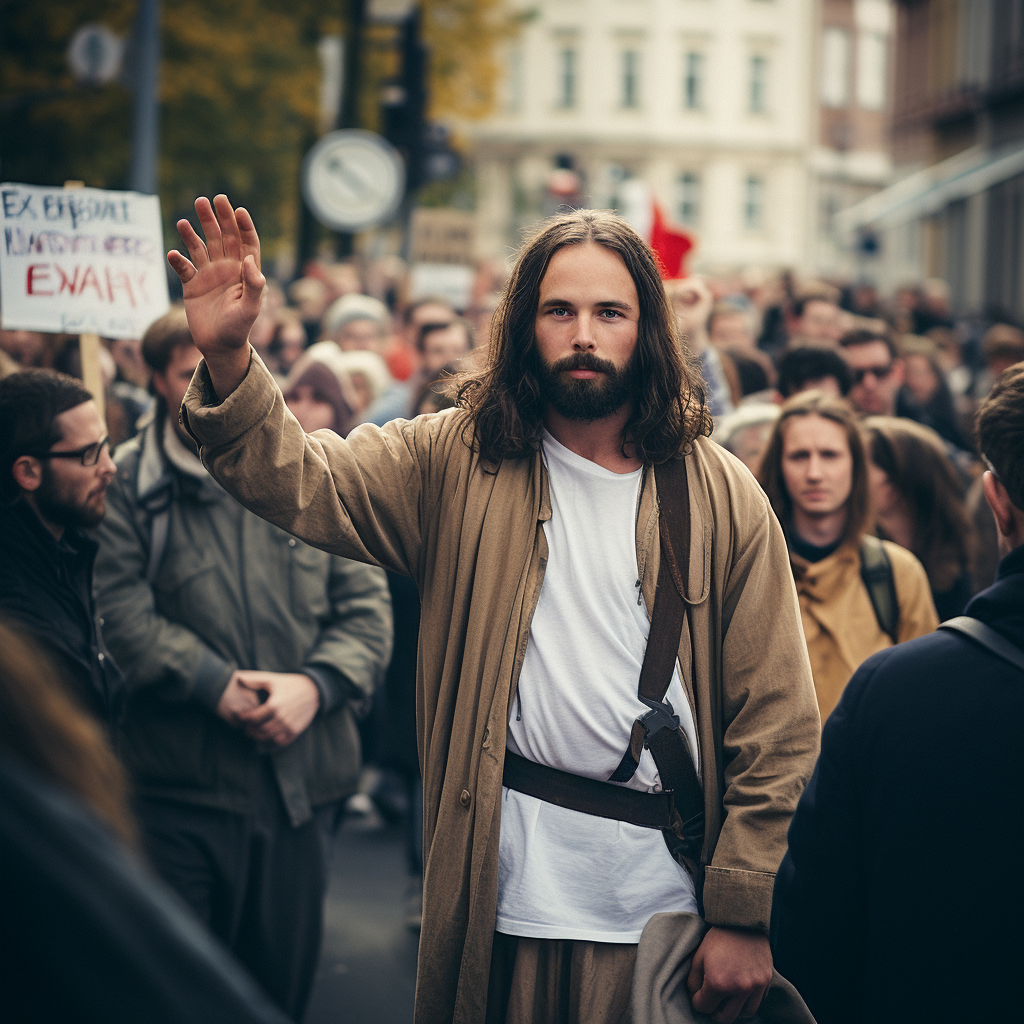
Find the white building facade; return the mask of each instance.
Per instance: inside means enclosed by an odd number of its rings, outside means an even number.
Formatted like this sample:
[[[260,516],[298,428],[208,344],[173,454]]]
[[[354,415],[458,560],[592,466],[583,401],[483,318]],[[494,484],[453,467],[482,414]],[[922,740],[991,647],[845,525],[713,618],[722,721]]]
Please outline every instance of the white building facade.
[[[690,268],[720,272],[751,267],[813,269],[813,218],[811,154],[815,144],[815,55],[819,25],[816,0],[539,0],[535,14],[505,51],[501,106],[492,117],[467,127],[477,178],[478,245],[482,256],[503,256],[520,243],[520,229],[557,209],[560,204],[621,208],[631,180],[647,183],[669,219],[690,229],[699,241]]]
[[[857,247],[855,239],[839,231],[837,214],[890,184],[892,179],[891,130],[894,29],[893,9],[889,0],[819,0],[815,76],[813,96],[816,121],[810,155],[812,212],[810,217],[809,262],[821,274],[842,278],[877,275],[877,260]]]

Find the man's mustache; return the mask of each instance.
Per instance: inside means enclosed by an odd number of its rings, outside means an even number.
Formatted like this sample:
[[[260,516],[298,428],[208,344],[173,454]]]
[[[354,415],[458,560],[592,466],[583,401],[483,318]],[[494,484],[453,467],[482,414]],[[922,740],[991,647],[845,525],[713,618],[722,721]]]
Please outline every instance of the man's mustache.
[[[615,376],[617,369],[612,362],[600,359],[593,354],[580,352],[564,358],[554,363],[549,370],[553,374],[577,370],[589,370]]]

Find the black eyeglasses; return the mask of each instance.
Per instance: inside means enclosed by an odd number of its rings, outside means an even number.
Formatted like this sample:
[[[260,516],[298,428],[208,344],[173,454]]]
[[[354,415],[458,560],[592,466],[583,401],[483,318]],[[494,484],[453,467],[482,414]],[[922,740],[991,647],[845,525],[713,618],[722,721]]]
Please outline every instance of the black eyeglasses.
[[[104,448],[109,448],[111,438],[107,437],[100,441],[78,449],[63,451],[49,451],[34,455],[38,459],[61,458],[78,458],[83,466],[90,467],[97,465]]]
[[[894,363],[889,363],[888,365],[880,366],[867,367],[859,369],[851,369],[851,374],[854,386],[862,383],[865,377],[870,374],[880,381],[885,379],[889,376],[893,369]]]

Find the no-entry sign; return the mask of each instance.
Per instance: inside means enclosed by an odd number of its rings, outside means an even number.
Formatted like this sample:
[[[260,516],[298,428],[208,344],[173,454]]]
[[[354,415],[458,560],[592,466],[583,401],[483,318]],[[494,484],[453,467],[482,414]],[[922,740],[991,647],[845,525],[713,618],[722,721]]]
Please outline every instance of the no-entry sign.
[[[93,333],[112,338],[138,338],[152,321],[167,311],[169,305],[158,197],[87,188],[53,188],[7,183],[0,185],[0,324],[3,328],[62,333]]]

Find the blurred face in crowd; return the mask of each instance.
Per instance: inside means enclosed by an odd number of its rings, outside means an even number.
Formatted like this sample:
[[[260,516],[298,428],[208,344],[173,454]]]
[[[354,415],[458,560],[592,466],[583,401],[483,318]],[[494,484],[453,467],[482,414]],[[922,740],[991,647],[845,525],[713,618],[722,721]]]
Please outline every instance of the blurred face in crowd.
[[[904,382],[907,388],[911,393],[918,405],[925,405],[934,397],[940,386],[940,381],[928,358],[919,354],[909,354],[904,357],[903,361],[905,378]]]
[[[553,254],[540,284],[534,336],[541,365],[539,375],[543,396],[558,413],[570,420],[591,421],[610,415],[628,404],[634,387],[633,356],[637,345],[639,325],[639,301],[636,286],[623,260],[615,253],[594,242],[566,246]]]
[[[847,397],[858,411],[866,415],[895,415],[897,393],[903,384],[904,372],[902,361],[893,358],[887,345],[881,340],[846,347],[841,350],[852,372],[853,385]]]
[[[114,339],[111,344],[111,354],[119,371],[124,379],[142,387],[148,386],[152,374],[141,355],[141,339]]]
[[[153,372],[153,386],[166,403],[168,415],[179,434],[190,446],[194,444],[178,423],[178,412],[201,357],[199,350],[192,344],[175,346],[169,362],[164,372]]]
[[[815,414],[792,416],[783,424],[782,472],[785,485],[794,509],[794,518],[799,522],[800,516],[816,519],[834,515],[844,509],[852,491],[853,462],[845,430],[839,423]]]
[[[35,331],[17,330],[0,330],[0,348],[23,367],[31,367],[39,365],[45,349],[45,339],[43,334]]]
[[[298,385],[289,392],[286,404],[307,433],[324,428],[334,429],[335,421],[335,410],[330,403],[319,398],[311,386]]]
[[[23,457],[15,462],[16,477],[26,496],[50,530],[59,539],[65,528],[96,526],[105,515],[105,493],[115,473],[115,465],[110,455],[106,426],[94,402],[87,401],[57,416],[55,422],[62,436],[49,450],[50,457],[37,460]],[[75,453],[64,457],[58,453]]]
[[[379,352],[383,344],[386,334],[385,330],[376,320],[362,318],[350,321],[341,328],[337,336],[337,342],[342,351],[368,351]]]
[[[835,344],[842,335],[842,313],[837,305],[824,299],[812,299],[804,305],[803,313],[797,322],[796,333],[805,338],[829,345]]]
[[[774,427],[774,420],[764,423],[751,425],[738,430],[734,434],[729,443],[729,450],[740,459],[755,476],[759,473],[764,453],[766,449]]]
[[[715,315],[710,325],[710,339],[715,346],[748,349],[756,349],[756,340],[750,325],[749,318],[743,313],[738,311]]]
[[[425,302],[414,310],[409,324],[404,327],[407,345],[414,347],[421,330],[426,324],[449,324],[456,318],[453,310],[447,305],[436,302]]]
[[[304,351],[306,342],[306,332],[299,321],[288,320],[281,324],[278,330],[276,340],[278,346],[275,355],[276,360],[281,370],[285,372],[297,361]]]
[[[422,337],[422,355],[423,369],[428,376],[433,376],[444,367],[457,362],[470,351],[469,339],[465,327],[456,321],[427,331]]]

